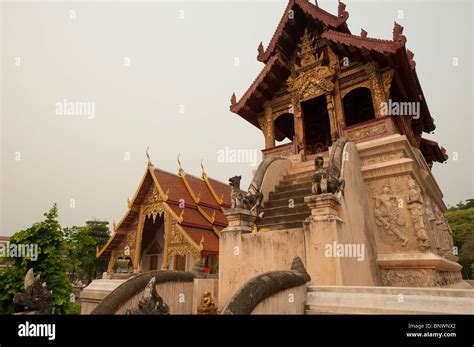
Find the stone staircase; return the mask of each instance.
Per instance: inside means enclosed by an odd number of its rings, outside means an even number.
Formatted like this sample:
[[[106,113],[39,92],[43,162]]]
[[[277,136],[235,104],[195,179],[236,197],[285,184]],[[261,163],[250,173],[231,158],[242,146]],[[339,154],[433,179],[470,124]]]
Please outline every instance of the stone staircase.
[[[265,202],[263,210],[264,214],[262,219],[257,224],[258,228],[273,230],[284,230],[289,229],[302,228],[303,221],[310,215],[310,211],[303,199],[306,196],[311,195],[311,191],[312,177],[314,173],[314,159],[293,163],[292,167],[282,179],[277,186],[274,192],[269,193],[269,200]],[[328,158],[324,156],[325,166],[327,168]]]

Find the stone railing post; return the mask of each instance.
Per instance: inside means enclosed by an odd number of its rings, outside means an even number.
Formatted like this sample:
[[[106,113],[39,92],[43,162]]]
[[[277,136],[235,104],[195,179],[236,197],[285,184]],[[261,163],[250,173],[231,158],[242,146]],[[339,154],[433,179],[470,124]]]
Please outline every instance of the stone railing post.
[[[311,215],[304,222],[306,260],[307,271],[314,283],[320,285],[343,285],[341,258],[338,257],[328,256],[325,252],[329,244],[332,246],[334,242],[339,243],[340,238],[344,222],[339,216],[340,204],[339,198],[333,194],[328,193],[326,194],[314,195],[305,197],[305,201],[311,211]]]
[[[221,309],[232,296],[241,284],[237,282],[238,275],[240,270],[239,266],[243,266],[241,253],[243,253],[242,246],[242,234],[252,233],[252,228],[257,218],[256,214],[244,209],[227,209],[224,213],[228,221],[228,226],[220,232],[219,245],[219,286],[218,305]]]

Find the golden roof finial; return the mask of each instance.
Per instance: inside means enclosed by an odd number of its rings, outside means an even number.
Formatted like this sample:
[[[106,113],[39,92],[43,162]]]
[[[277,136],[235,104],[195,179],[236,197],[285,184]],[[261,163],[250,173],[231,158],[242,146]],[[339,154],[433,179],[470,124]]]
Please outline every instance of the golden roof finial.
[[[203,159],[201,159],[201,169],[202,167],[201,177],[202,179],[206,179],[207,175],[204,168],[203,163]]]
[[[181,175],[185,172],[184,171],[182,167],[182,165],[180,161],[180,153],[178,153],[177,161],[178,161],[179,166],[178,170],[178,174]]]
[[[149,146],[147,146],[146,153],[147,158],[148,162],[149,167],[150,166],[154,166],[153,165],[151,162],[150,157],[148,152],[149,150]]]

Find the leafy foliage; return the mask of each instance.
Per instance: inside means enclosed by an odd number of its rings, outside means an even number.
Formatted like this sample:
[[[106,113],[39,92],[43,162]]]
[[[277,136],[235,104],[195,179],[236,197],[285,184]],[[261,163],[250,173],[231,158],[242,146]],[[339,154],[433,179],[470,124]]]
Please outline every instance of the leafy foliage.
[[[40,275],[43,282],[46,282],[49,290],[52,291],[53,301],[53,313],[58,314],[69,313],[71,308],[70,297],[72,291],[72,287],[67,277],[66,272],[65,260],[62,257],[62,252],[64,248],[63,236],[60,224],[57,220],[58,212],[56,204],[45,215],[45,220],[41,222],[33,224],[30,228],[18,232],[13,235],[10,240],[10,244],[36,244],[38,247],[38,257],[36,261],[26,257],[13,258],[14,264],[0,273],[0,288],[2,288],[0,298],[0,313],[13,313],[21,309],[12,304],[13,297],[16,292],[24,291],[23,284],[24,277],[28,269],[32,267],[35,275]]]
[[[458,247],[459,251],[459,262],[463,267],[462,271],[463,275],[463,278],[470,279],[474,279],[474,203],[474,199],[468,199],[465,203],[461,203],[445,212],[445,215],[453,232],[454,245]]]
[[[66,243],[66,253],[69,260],[69,271],[73,280],[79,279],[88,283],[102,274],[107,268],[107,259],[96,259],[96,249],[102,248],[109,239],[109,235],[108,222],[96,220],[86,221],[86,226],[75,226],[64,229],[64,236]]]

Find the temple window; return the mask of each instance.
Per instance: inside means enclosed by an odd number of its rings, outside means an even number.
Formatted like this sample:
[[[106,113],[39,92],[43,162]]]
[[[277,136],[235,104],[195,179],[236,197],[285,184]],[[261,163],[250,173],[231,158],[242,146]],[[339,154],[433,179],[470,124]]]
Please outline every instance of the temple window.
[[[279,145],[287,143],[292,142],[295,134],[294,127],[294,118],[293,114],[289,113],[284,113],[279,116],[274,122],[275,140],[276,138],[277,144],[275,145]]]
[[[204,260],[205,272],[211,274],[216,274],[218,271],[218,254],[209,254],[204,257]]]
[[[373,106],[372,97],[370,89],[364,87],[360,87],[355,89],[351,91],[344,97],[343,102],[345,119],[345,123],[346,127],[350,126],[370,120],[375,118],[375,114]]]

